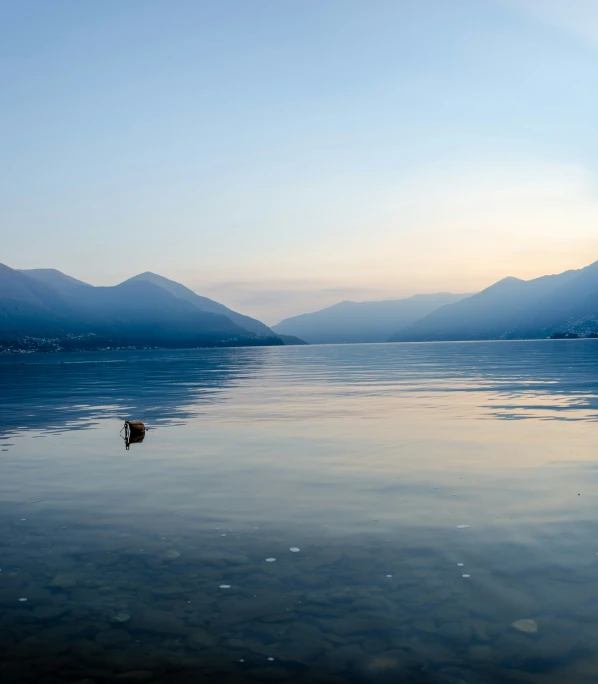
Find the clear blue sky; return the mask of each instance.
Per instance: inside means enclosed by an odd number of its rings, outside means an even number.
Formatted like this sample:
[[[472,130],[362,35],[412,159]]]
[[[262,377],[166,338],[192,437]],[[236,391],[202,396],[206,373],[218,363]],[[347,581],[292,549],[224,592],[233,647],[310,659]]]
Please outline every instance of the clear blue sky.
[[[579,267],[598,259],[598,8],[596,0],[135,0],[0,0],[0,261],[17,268],[54,267],[95,284],[112,284],[146,269],[160,273],[268,322],[345,299],[375,299],[442,290],[474,291],[506,275],[528,277]]]

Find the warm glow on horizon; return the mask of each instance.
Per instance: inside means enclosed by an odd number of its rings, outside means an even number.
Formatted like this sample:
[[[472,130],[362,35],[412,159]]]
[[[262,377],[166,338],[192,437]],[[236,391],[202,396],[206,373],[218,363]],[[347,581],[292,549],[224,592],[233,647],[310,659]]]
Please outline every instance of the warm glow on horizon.
[[[182,1],[176,14],[168,5],[133,2],[98,6],[76,13],[40,4],[35,15],[13,4],[0,32],[13,75],[4,92],[3,177],[0,217],[5,230],[1,262],[15,268],[53,267],[92,284],[112,284],[150,269],[268,323],[345,300],[378,300],[442,291],[476,292],[509,275],[526,279],[584,266],[598,259],[598,184],[595,67],[598,45],[598,6],[581,0],[568,4],[566,13],[558,2],[494,0],[448,5],[443,1],[365,3],[351,0],[305,3],[262,2],[259,14],[236,0],[206,6]],[[132,31],[144,38],[131,45]]]

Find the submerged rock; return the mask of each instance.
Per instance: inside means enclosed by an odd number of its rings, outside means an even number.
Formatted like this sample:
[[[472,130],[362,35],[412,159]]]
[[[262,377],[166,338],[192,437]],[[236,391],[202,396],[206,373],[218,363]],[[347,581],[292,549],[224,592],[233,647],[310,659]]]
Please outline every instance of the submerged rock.
[[[40,606],[33,609],[33,614],[37,619],[42,620],[54,620],[63,615],[67,612],[67,608],[64,606]]]
[[[204,631],[194,631],[188,638],[186,643],[190,648],[195,649],[209,649],[214,647],[217,643],[217,642],[208,632]]]
[[[112,621],[118,623],[124,623],[129,621],[131,617],[128,613],[124,612],[118,612],[112,617]]]
[[[161,557],[168,560],[173,560],[179,558],[181,554],[178,550],[170,549],[172,550],[168,550],[161,554]]]
[[[435,664],[452,663],[458,661],[458,656],[445,645],[426,639],[415,638],[410,640],[409,645],[415,653],[427,661],[437,663]]]
[[[50,587],[63,589],[72,588],[77,585],[77,581],[73,578],[63,574],[57,574],[52,580],[49,585]]]
[[[403,682],[420,681],[419,676],[421,672],[424,662],[422,658],[407,648],[397,648],[399,649],[388,650],[370,657],[361,663],[360,669],[366,677],[367,681],[384,682],[395,684],[398,682]]]
[[[132,622],[135,629],[140,629],[144,631],[160,634],[181,635],[188,634],[190,630],[183,621],[170,611],[152,608],[146,608],[135,614]]]
[[[394,657],[385,655],[376,655],[365,662],[364,669],[368,672],[374,674],[390,672],[399,672],[402,668],[402,664],[400,660]]]
[[[493,653],[491,648],[487,645],[474,645],[469,648],[469,654],[470,658],[474,661],[489,661],[493,659]]]
[[[538,633],[538,625],[534,620],[530,619],[520,619],[512,623],[512,627],[517,630],[529,634],[534,634]]]
[[[303,635],[298,637],[295,635],[293,639],[284,645],[284,655],[290,659],[308,664],[320,655],[325,649],[326,642],[322,639],[316,639]]]

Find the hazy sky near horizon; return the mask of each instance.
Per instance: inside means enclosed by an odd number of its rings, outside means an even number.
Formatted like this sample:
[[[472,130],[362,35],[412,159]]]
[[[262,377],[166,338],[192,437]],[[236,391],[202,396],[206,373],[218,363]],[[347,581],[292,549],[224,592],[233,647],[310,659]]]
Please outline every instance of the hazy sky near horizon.
[[[142,271],[153,270],[269,323],[345,299],[380,299],[434,291],[472,292],[508,275],[526,278],[580,267],[598,259],[598,3],[594,0],[163,0],[0,0],[0,261],[16,268],[54,267],[94,284],[113,284]]]

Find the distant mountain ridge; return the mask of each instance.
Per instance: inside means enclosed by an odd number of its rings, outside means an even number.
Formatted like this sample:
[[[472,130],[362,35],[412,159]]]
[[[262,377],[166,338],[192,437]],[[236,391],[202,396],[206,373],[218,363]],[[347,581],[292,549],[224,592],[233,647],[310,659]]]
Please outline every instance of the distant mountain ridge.
[[[20,269],[19,272],[34,278],[39,281],[45,284],[58,289],[70,288],[74,289],[80,287],[91,288],[91,285],[67,275],[56,269]]]
[[[0,263],[0,351],[47,349],[99,349],[121,347],[193,347],[274,345],[312,343],[428,341],[598,337],[598,261],[586,267],[529,280],[507,277],[474,295],[442,293],[415,296],[403,299],[373,302],[341,302],[323,310],[286,319],[271,329],[259,321],[234,311],[215,301],[197,294],[179,283],[149,272],[140,274],[112,287],[95,287],[53,269],[16,270]]]
[[[585,336],[598,331],[598,261],[584,268],[546,276],[527,281],[511,277],[503,279],[475,295],[440,308],[410,325],[400,329],[391,337],[389,341],[431,341],[545,338],[559,332],[569,332]]]
[[[68,304],[57,291],[26,275],[0,264],[0,335],[4,340],[13,339],[18,336],[33,336],[42,331],[48,335],[66,335],[74,332],[79,328],[72,318]]]
[[[181,285],[155,274],[145,273],[112,287],[95,287],[52,269],[37,269],[20,272],[0,264],[0,350],[31,349],[79,349],[150,346],[156,347],[232,346],[281,345],[285,342],[259,321],[237,313],[218,303],[198,295]]]
[[[407,298],[394,300],[362,302],[344,301],[316,312],[295,316],[282,321],[272,328],[278,334],[296,335],[310,343],[345,343],[386,342],[400,327],[408,325],[446,304],[456,302],[468,296],[464,294],[438,293],[432,294],[417,295]]]
[[[150,272],[146,272],[133,277],[126,282],[144,281],[153,283],[172,293],[175,296],[192,304],[201,310],[226,316],[235,323],[246,330],[262,336],[273,336],[273,331],[261,322],[248,316],[238,313],[219,303],[206,297],[198,295],[188,288],[174,281]]]

